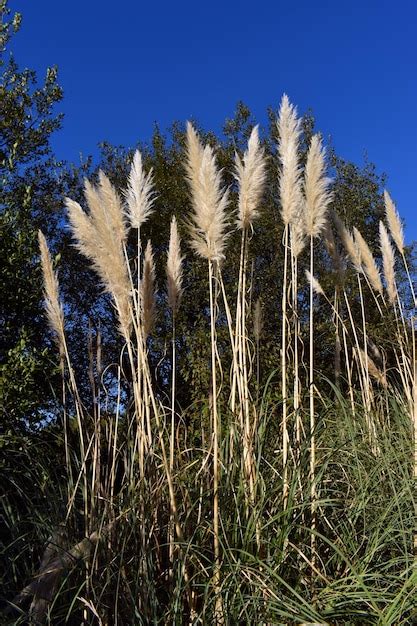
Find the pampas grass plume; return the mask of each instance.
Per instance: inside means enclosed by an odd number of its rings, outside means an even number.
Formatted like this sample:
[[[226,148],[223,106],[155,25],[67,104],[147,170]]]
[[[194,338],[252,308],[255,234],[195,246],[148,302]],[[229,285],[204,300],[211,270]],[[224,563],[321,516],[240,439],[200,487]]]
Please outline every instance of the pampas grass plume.
[[[278,153],[281,164],[281,170],[279,180],[281,207],[281,214],[284,225],[290,224],[296,217],[302,204],[301,175],[301,170],[298,158],[298,151],[299,139],[301,130],[296,108],[291,104],[286,94],[284,94],[281,102],[277,124],[277,128],[279,136],[278,147]]]
[[[237,224],[239,229],[245,229],[251,226],[255,218],[259,216],[257,209],[262,193],[266,175],[266,166],[264,153],[259,141],[258,126],[255,126],[252,131],[248,143],[248,147],[242,160],[237,153],[235,156],[235,176],[239,185],[239,196],[238,217]]]
[[[387,222],[388,222],[390,232],[393,239],[399,251],[402,256],[404,253],[404,235],[401,220],[397,211],[394,203],[389,194],[385,189],[384,194],[384,198]]]
[[[306,270],[305,272],[307,279],[309,283],[312,287],[314,292],[319,295],[325,295],[323,290],[318,280],[311,274],[309,270]]]
[[[177,311],[182,293],[182,269],[183,257],[181,256],[180,241],[175,215],[173,216],[171,221],[170,232],[170,237],[166,268],[167,282],[168,304],[174,313]]]
[[[191,237],[191,245],[199,256],[218,263],[224,256],[224,250],[227,236],[225,231],[227,224],[225,211],[228,200],[228,190],[222,189],[221,173],[217,168],[215,156],[212,148],[208,145],[203,149],[192,126],[188,123],[187,130],[188,151],[187,172],[191,190],[191,197],[194,210],[190,227]]]
[[[41,264],[43,275],[44,285],[45,307],[49,324],[53,332],[61,355],[63,354],[65,340],[64,333],[64,318],[62,306],[59,297],[59,285],[57,276],[53,269],[51,257],[46,240],[41,230],[38,230],[38,238],[41,257]]]
[[[397,297],[397,290],[395,278],[395,260],[394,253],[387,230],[382,222],[379,223],[380,242],[380,246],[382,254],[384,274],[388,296],[390,304],[394,304]]]
[[[146,221],[152,212],[152,207],[155,199],[152,169],[146,175],[143,167],[142,156],[138,149],[134,155],[128,179],[128,186],[125,192],[125,197],[127,205],[126,212],[132,228],[140,228],[142,224]]]
[[[383,293],[383,288],[382,283],[377,265],[368,245],[357,228],[355,226],[353,230],[354,234],[354,238],[357,248],[359,251],[361,258],[362,265],[365,271],[372,288],[376,291],[381,294]]]
[[[326,170],[325,157],[325,150],[322,144],[320,136],[316,134],[312,138],[308,152],[304,178],[305,207],[304,216],[306,234],[310,237],[317,237],[325,226],[327,209],[332,197],[328,189],[330,180],[325,175]]]
[[[352,264],[357,272],[360,273],[362,272],[362,261],[361,254],[359,250],[358,246],[355,240],[351,234],[347,229],[345,225],[336,212],[333,212],[333,220],[340,238],[347,254]]]
[[[120,329],[125,338],[129,339],[131,322],[130,311],[130,297],[131,291],[128,270],[126,264],[124,252],[124,244],[126,236],[126,230],[120,198],[108,179],[104,174],[100,173],[98,187],[94,187],[89,181],[85,181],[85,196],[90,211],[87,215],[78,203],[68,198],[65,200],[73,235],[76,240],[76,245],[80,252],[91,260],[106,290],[112,295],[115,302],[120,324]]]

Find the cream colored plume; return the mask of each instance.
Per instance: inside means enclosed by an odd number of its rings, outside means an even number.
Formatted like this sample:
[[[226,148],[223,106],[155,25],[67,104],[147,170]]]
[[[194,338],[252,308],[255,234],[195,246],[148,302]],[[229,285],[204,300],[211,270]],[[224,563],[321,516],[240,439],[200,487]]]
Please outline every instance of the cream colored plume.
[[[143,326],[145,339],[149,335],[153,328],[155,321],[156,314],[155,289],[155,268],[153,251],[151,242],[149,239],[145,251],[143,269],[143,273],[141,285],[141,299]]]
[[[299,164],[298,153],[299,139],[301,130],[296,108],[290,102],[286,94],[282,98],[277,125],[279,137],[278,148],[278,153],[281,164],[281,170],[279,178],[279,182],[281,206],[281,214],[284,225],[290,224],[296,217],[303,203],[301,184],[301,169]]]
[[[357,244],[355,240],[342,221],[336,212],[333,212],[333,220],[340,238],[347,254],[352,264],[357,272],[360,273],[362,272],[361,255]]]
[[[304,176],[304,185],[305,205],[304,218],[306,234],[310,237],[317,237],[321,232],[325,225],[328,206],[332,199],[332,195],[328,189],[330,180],[326,177],[325,150],[322,144],[320,136],[316,134],[312,138],[307,157]]]
[[[304,248],[306,243],[306,240],[304,226],[304,213],[301,208],[294,216],[291,225],[290,233],[291,243],[291,250],[294,257],[298,257]]]
[[[394,241],[401,255],[405,254],[404,253],[404,235],[401,220],[397,211],[394,203],[389,194],[385,189],[384,193],[384,197],[386,216],[392,238]]]
[[[66,204],[73,235],[76,240],[76,246],[85,256],[91,260],[106,290],[113,296],[119,319],[121,332],[128,341],[130,333],[131,317],[130,296],[131,292],[129,276],[124,253],[124,244],[126,236],[126,232],[121,201],[117,193],[106,176],[100,171],[98,187],[94,187],[89,181],[85,181],[85,196],[89,209],[89,214],[85,213],[78,203],[66,197]]]
[[[182,293],[182,269],[183,257],[181,256],[180,241],[175,215],[173,216],[171,221],[170,232],[170,237],[166,268],[167,280],[168,303],[174,313],[177,311]]]
[[[146,175],[143,167],[142,156],[138,149],[134,155],[129,175],[127,189],[124,193],[127,205],[126,213],[132,227],[135,228],[140,228],[142,224],[146,221],[152,212],[152,207],[155,198],[152,169]]]
[[[314,292],[319,295],[325,295],[323,290],[318,280],[311,274],[309,270],[306,270],[305,272],[307,280],[312,287]]]
[[[397,297],[397,290],[395,278],[395,260],[394,253],[387,230],[382,222],[379,223],[380,242],[380,246],[382,254],[385,282],[390,304],[394,304]]]
[[[217,168],[216,161],[212,148],[208,145],[203,149],[193,128],[189,123],[187,130],[188,150],[187,173],[191,191],[191,197],[194,210],[190,227],[191,235],[191,245],[200,256],[214,262],[220,261],[224,256],[224,251],[226,240],[226,207],[228,199],[228,191],[222,188],[221,173]]]
[[[354,239],[360,254],[362,266],[371,285],[374,290],[381,294],[383,293],[383,287],[378,267],[368,245],[357,228],[354,226]]]
[[[372,359],[368,354],[364,353],[366,352],[359,347],[359,351],[361,355],[363,362],[367,363],[367,368],[371,376],[382,386],[387,389],[388,383],[385,375],[380,370]]]
[[[252,130],[248,143],[248,147],[242,160],[237,153],[235,156],[235,176],[239,185],[239,194],[238,217],[237,224],[239,229],[245,229],[251,226],[255,218],[259,217],[258,206],[262,193],[266,175],[266,165],[264,152],[260,145],[257,125]]]
[[[49,324],[53,332],[61,355],[63,354],[65,340],[64,333],[64,318],[62,306],[59,297],[59,285],[57,276],[53,269],[51,257],[46,240],[42,232],[39,229],[38,234],[39,245],[41,256],[41,264],[43,275],[44,285],[45,307]]]

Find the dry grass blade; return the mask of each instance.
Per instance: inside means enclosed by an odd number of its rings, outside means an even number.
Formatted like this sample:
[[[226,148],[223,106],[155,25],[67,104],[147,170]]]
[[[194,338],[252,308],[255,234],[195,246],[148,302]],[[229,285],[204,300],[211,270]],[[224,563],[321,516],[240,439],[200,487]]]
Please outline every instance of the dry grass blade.
[[[383,223],[381,221],[379,225],[380,239],[380,244],[383,260],[384,276],[386,284],[386,287],[390,304],[394,304],[397,297],[397,290],[395,278],[395,261],[394,252],[386,229]]]
[[[142,156],[138,149],[134,156],[128,180],[128,186],[125,195],[127,204],[126,213],[132,227],[136,228],[140,228],[142,224],[146,221],[152,212],[152,207],[155,199],[152,169],[146,175],[143,167]]]
[[[383,287],[378,267],[368,245],[357,228],[355,226],[353,230],[354,234],[354,240],[361,257],[362,264],[369,282],[374,290],[381,294],[383,293]]]
[[[302,204],[301,173],[298,156],[299,137],[301,132],[300,121],[297,117],[297,110],[289,101],[288,97],[284,94],[281,103],[277,124],[277,128],[279,136],[278,153],[282,168],[279,179],[281,207],[281,215],[285,226],[289,224],[296,218]]]
[[[258,126],[254,126],[248,143],[248,147],[242,160],[237,153],[235,156],[235,176],[239,184],[239,196],[238,217],[237,224],[239,229],[245,229],[252,225],[252,223],[259,215],[257,208],[261,197],[266,176],[264,152],[260,145],[258,131]]]
[[[174,313],[177,311],[182,293],[182,267],[183,257],[181,256],[180,241],[175,215],[172,218],[170,229],[170,237],[166,268],[167,282],[168,304]]]
[[[141,287],[141,299],[144,336],[146,338],[152,330],[154,326],[156,314],[155,289],[155,266],[152,245],[149,239],[145,250],[142,282]]]
[[[42,231],[38,230],[38,235],[39,245],[41,256],[41,263],[43,275],[44,285],[45,307],[49,324],[54,334],[60,353],[63,354],[64,340],[64,318],[62,306],[59,297],[59,285],[56,273],[54,272],[51,258],[47,243]]]
[[[190,227],[191,237],[191,244],[198,255],[211,261],[218,262],[223,258],[226,241],[226,207],[228,199],[228,191],[222,188],[221,173],[217,168],[216,161],[212,148],[208,145],[203,149],[192,126],[188,124],[188,162],[187,166],[188,178],[191,189],[191,197],[194,210]]]
[[[394,203],[389,194],[385,189],[384,193],[384,197],[386,216],[389,227],[390,233],[401,255],[405,254],[404,253],[404,235],[401,220],[397,211]]]
[[[323,146],[319,135],[313,135],[307,157],[304,179],[305,207],[304,215],[305,229],[306,234],[310,237],[317,237],[325,226],[327,209],[332,197],[328,189],[330,179],[325,176],[326,169],[325,158],[325,150]]]

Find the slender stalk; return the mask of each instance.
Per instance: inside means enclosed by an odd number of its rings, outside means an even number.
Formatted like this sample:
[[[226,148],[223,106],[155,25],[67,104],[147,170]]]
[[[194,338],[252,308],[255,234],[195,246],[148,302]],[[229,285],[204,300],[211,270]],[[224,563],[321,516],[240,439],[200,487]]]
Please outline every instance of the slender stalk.
[[[220,475],[219,452],[219,427],[217,409],[216,359],[216,348],[215,319],[213,291],[213,263],[210,259],[208,263],[209,269],[210,314],[211,342],[211,363],[212,385],[212,419],[213,441],[213,532],[214,554],[214,567],[213,580],[214,590],[216,597],[216,623],[223,623],[223,613],[222,602],[220,592],[220,577],[221,561],[219,531],[219,481]]]
[[[287,342],[286,337],[287,315],[286,309],[287,307],[287,275],[289,227],[286,223],[284,230],[284,269],[282,295],[282,336],[281,357],[282,415],[282,439],[283,461],[283,501],[284,511],[287,507],[289,486],[288,482],[288,443],[287,406],[287,379],[286,362]]]
[[[311,539],[310,543],[311,553],[311,560],[312,566],[315,566],[316,558],[316,537],[315,539],[317,497],[316,493],[315,476],[316,455],[315,440],[315,418],[314,395],[314,329],[313,324],[314,320],[313,311],[313,285],[311,280],[310,285],[309,320],[309,396],[310,418],[310,486],[311,512]],[[314,277],[314,240],[312,234],[310,237],[310,274]]]

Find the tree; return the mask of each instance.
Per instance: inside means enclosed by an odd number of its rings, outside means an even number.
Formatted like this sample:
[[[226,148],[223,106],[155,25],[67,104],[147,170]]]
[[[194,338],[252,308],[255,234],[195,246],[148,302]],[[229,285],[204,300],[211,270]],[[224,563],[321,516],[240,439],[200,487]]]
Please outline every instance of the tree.
[[[37,229],[46,225],[58,194],[55,174],[58,166],[53,159],[49,142],[51,134],[61,126],[62,115],[54,115],[53,106],[62,99],[62,91],[57,82],[57,70],[53,67],[47,69],[45,81],[39,86],[34,71],[27,69],[20,71],[12,55],[8,50],[10,39],[20,28],[21,16],[17,13],[12,17],[6,0],[0,0],[0,65],[1,75],[0,98],[0,224],[2,235],[1,265],[2,319],[0,331],[1,370],[0,389],[0,403],[2,407],[2,428],[38,422],[47,406],[45,399],[51,398],[50,386],[55,366],[55,358],[49,349],[45,324],[41,309],[42,289],[37,259]]]

